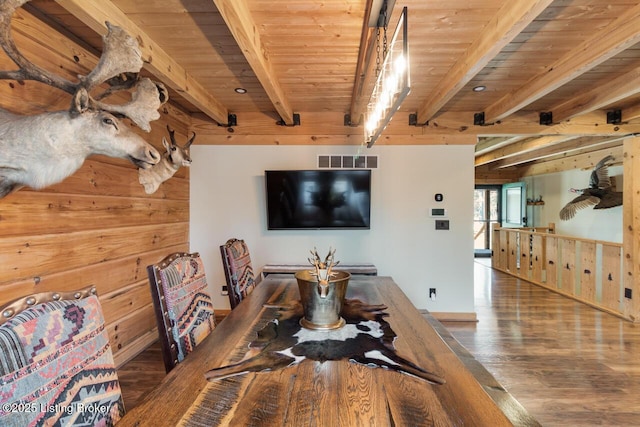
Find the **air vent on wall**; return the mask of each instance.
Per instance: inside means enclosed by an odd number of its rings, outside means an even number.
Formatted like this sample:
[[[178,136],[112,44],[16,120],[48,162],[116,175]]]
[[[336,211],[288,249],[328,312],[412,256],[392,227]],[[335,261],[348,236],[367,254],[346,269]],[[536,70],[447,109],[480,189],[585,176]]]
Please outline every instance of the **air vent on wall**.
[[[361,169],[374,169],[378,168],[378,156],[365,156],[343,155],[318,155],[318,168],[330,168]]]

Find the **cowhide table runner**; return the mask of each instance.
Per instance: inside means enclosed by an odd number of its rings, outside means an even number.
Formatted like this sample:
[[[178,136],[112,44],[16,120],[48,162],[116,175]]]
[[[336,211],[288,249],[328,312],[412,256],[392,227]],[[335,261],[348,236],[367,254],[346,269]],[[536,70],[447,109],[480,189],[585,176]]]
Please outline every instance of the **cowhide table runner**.
[[[300,302],[287,306],[277,307],[276,319],[270,321],[257,332],[257,338],[249,343],[249,350],[240,362],[209,370],[205,375],[209,382],[245,373],[279,369],[297,364],[306,359],[322,362],[345,359],[372,367],[381,367],[418,377],[434,384],[444,384],[444,379],[437,375],[427,371],[397,354],[393,344],[397,336],[385,319],[389,315],[383,311],[388,307],[381,305],[368,305],[357,299],[346,299],[341,314],[347,324],[340,329],[330,330],[312,330],[301,327],[300,320],[304,314]]]

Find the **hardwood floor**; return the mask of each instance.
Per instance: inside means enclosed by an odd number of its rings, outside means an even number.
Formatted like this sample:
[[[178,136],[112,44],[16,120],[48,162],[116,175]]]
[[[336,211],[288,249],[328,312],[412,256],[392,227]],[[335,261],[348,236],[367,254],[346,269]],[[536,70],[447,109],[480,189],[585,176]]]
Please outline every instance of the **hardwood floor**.
[[[622,426],[640,425],[640,326],[608,314],[492,269],[480,262],[475,262],[475,306],[479,321],[475,324],[463,323],[443,323],[453,336],[544,426],[589,426],[593,425]]]
[[[122,366],[118,371],[118,376],[120,383],[125,409],[129,410],[136,406],[139,401],[143,399],[146,393],[154,389],[162,380],[166,374],[159,341],[156,341],[137,356]]]
[[[129,410],[137,405],[139,401],[143,399],[147,393],[155,388],[163,379],[166,375],[161,349],[159,341],[156,341],[142,352],[119,368],[118,375],[126,411]],[[216,323],[217,325],[228,315],[228,310],[215,311]]]
[[[640,425],[640,326],[608,314],[492,269],[485,264],[489,260],[478,260],[475,264],[475,307],[479,319],[477,323],[443,322],[451,334],[544,426],[625,426]],[[156,343],[118,370],[126,408],[132,409],[144,395],[161,381],[165,374],[159,345]]]

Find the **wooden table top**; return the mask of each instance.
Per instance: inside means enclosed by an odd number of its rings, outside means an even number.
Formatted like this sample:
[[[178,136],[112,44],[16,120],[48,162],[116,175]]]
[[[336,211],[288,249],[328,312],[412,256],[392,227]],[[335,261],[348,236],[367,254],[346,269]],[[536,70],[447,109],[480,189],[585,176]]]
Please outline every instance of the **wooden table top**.
[[[276,305],[285,305],[300,299],[296,282],[292,276],[270,275],[216,327],[213,333],[182,362],[168,374],[161,384],[119,422],[118,426],[200,425],[263,426],[454,426],[478,426],[539,425],[522,406],[493,379],[479,382],[408,299],[391,278],[376,276],[352,276],[347,293],[347,299],[358,299],[369,304],[385,304],[386,319],[397,336],[393,344],[397,353],[427,371],[435,373],[445,379],[445,384],[434,384],[417,377],[378,367],[372,367],[344,360],[315,361],[308,358],[295,365],[269,371],[251,372],[208,382],[205,377],[206,371],[239,362],[249,350],[248,345],[257,338],[257,333],[278,315]]]

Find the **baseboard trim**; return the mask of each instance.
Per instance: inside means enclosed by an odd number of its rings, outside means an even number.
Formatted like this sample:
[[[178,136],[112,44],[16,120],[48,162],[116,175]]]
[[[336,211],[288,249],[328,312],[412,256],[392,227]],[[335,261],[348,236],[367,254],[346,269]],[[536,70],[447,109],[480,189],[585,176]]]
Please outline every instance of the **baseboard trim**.
[[[158,340],[158,332],[157,328],[155,328],[140,336],[122,350],[117,352],[113,355],[115,368],[118,369],[130,360],[136,356],[156,341]]]
[[[436,319],[441,322],[478,322],[477,315],[475,312],[430,312],[427,310],[419,310],[423,315],[427,313],[434,317]]]

